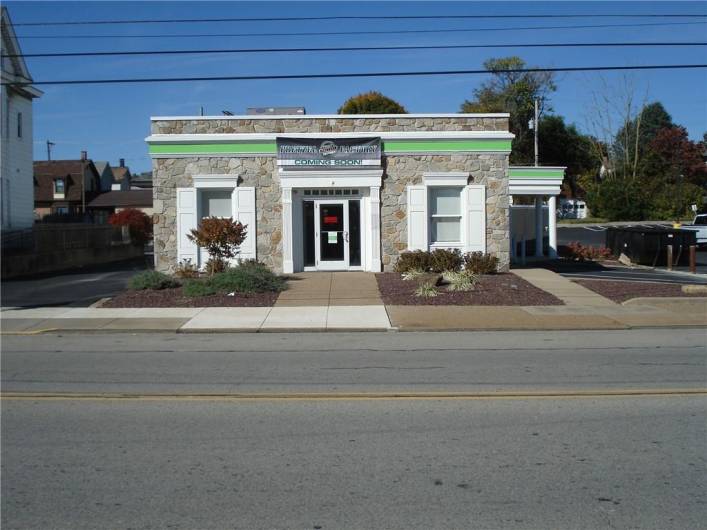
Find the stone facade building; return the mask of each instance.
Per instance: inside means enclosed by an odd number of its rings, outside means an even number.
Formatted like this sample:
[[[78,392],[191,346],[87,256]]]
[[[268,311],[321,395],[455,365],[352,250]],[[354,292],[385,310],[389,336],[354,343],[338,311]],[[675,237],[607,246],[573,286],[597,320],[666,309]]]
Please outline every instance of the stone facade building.
[[[508,114],[438,114],[430,115],[380,115],[153,117],[148,142],[153,164],[153,186],[156,269],[169,272],[183,259],[202,266],[207,258],[185,235],[205,216],[230,216],[247,225],[248,236],[241,248],[240,258],[255,258],[282,272],[309,270],[356,270],[379,271],[392,269],[400,253],[408,249],[459,248],[462,252],[479,251],[496,254],[504,271],[510,263],[509,178],[509,156],[513,135],[508,131]]]

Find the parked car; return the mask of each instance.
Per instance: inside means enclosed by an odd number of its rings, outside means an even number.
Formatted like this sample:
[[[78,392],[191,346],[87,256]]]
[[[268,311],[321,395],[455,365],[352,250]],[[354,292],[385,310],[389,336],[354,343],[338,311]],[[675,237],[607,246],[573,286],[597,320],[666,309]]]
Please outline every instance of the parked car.
[[[696,231],[696,237],[697,245],[701,247],[703,246],[707,246],[707,214],[699,214],[695,216],[691,225],[682,225],[681,228],[687,230]]]

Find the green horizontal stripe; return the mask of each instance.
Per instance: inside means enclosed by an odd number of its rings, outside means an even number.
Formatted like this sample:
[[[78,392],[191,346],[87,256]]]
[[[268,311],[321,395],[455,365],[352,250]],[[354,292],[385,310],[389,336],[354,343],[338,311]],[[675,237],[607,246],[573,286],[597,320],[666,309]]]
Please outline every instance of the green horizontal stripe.
[[[544,179],[551,178],[564,179],[564,170],[560,169],[549,169],[539,168],[538,170],[528,169],[517,169],[509,168],[509,176],[512,178],[542,178]]]
[[[214,142],[190,144],[186,143],[153,143],[149,145],[149,153],[155,155],[178,155],[235,154],[271,155],[277,154],[275,141],[256,142],[239,141],[237,142]],[[511,151],[511,140],[482,140],[414,140],[392,141],[383,142],[383,150],[394,152],[442,152],[485,151]]]
[[[189,144],[178,144],[174,143],[156,144],[151,144],[149,147],[150,154],[245,154],[276,154],[276,146],[274,141],[270,142],[233,142]]]
[[[511,140],[481,140],[415,140],[387,141],[383,142],[384,151],[405,152],[448,151],[511,151]]]

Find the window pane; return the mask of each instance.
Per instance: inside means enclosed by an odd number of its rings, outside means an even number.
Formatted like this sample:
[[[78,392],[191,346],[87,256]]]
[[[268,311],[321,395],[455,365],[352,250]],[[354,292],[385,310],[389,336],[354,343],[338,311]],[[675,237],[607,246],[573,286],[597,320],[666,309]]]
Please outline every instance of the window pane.
[[[212,217],[212,216],[225,218],[233,216],[231,198],[232,192],[229,190],[203,190],[201,193],[201,217]]]
[[[445,242],[460,242],[460,218],[435,218],[431,220],[432,236],[432,243]]]
[[[430,196],[430,213],[433,215],[460,215],[460,202],[461,188],[437,187],[428,188]]]

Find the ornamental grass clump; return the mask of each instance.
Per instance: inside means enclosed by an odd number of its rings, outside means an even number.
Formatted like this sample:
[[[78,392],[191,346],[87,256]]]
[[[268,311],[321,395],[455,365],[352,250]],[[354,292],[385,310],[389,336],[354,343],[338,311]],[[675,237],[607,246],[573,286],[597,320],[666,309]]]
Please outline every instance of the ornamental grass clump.
[[[178,287],[179,283],[173,278],[163,273],[155,271],[144,271],[130,278],[128,282],[128,288],[132,290],[160,290],[170,288]]]
[[[425,282],[418,286],[418,287],[415,291],[415,295],[422,298],[430,298],[435,297],[439,294],[434,284],[430,282]]]
[[[447,284],[447,290],[453,292],[465,292],[472,291],[479,280],[479,275],[465,271],[455,272],[457,271],[448,271],[443,274],[443,279]]]
[[[424,270],[418,269],[412,269],[401,274],[401,278],[405,281],[413,281],[418,279],[422,276],[426,274]]]
[[[225,270],[227,260],[235,258],[238,254],[240,245],[244,242],[247,234],[247,226],[228,218],[208,217],[201,220],[197,229],[193,229],[186,236],[198,246],[206,250],[211,258],[207,263],[207,272],[212,276],[221,270]]]

